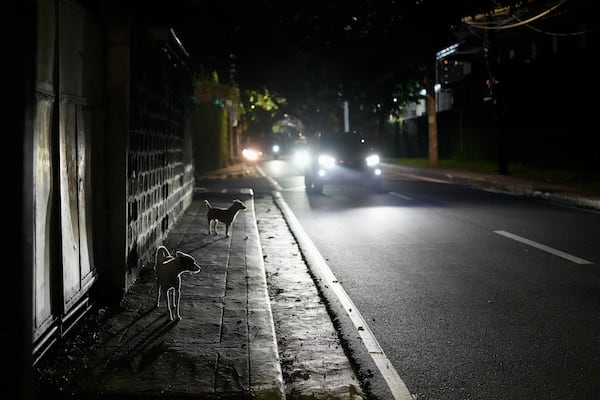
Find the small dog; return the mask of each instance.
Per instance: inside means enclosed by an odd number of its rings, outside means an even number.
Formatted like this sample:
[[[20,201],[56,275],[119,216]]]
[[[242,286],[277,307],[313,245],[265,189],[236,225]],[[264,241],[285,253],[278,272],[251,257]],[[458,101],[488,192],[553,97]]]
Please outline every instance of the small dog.
[[[208,235],[217,234],[217,226],[219,222],[225,223],[226,228],[225,233],[227,237],[230,236],[229,232],[232,224],[240,210],[245,210],[246,208],[245,204],[237,198],[230,207],[226,209],[227,208],[212,207],[207,199],[204,202],[208,209],[207,213],[208,227]]]
[[[200,272],[201,268],[195,261],[193,257],[177,250],[175,256],[171,255],[165,246],[158,246],[156,253],[156,259],[155,264],[157,287],[158,285],[157,304],[158,308],[160,305],[161,292],[165,292],[167,308],[169,312],[170,320],[174,319],[172,307],[174,308],[177,319],[181,321],[180,310],[181,282],[181,275],[186,272],[195,273]],[[171,301],[169,293],[172,293],[173,299]]]

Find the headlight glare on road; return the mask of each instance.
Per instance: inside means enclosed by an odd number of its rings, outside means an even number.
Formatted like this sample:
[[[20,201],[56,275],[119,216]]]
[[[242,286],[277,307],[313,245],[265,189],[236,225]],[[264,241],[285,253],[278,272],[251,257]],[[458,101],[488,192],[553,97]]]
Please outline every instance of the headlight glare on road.
[[[377,154],[373,154],[369,156],[366,159],[367,166],[371,167],[374,166],[378,165],[380,162],[380,158]]]
[[[327,155],[319,155],[318,159],[319,165],[320,165],[326,168],[331,168],[336,165],[335,164],[335,158],[331,156]]]

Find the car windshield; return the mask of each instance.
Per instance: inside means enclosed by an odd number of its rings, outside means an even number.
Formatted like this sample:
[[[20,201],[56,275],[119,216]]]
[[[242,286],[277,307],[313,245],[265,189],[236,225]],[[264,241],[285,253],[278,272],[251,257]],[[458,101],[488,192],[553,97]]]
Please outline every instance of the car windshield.
[[[323,135],[321,138],[320,150],[346,154],[347,155],[361,155],[372,150],[372,148],[364,137],[354,134],[347,133],[343,134],[339,134]]]

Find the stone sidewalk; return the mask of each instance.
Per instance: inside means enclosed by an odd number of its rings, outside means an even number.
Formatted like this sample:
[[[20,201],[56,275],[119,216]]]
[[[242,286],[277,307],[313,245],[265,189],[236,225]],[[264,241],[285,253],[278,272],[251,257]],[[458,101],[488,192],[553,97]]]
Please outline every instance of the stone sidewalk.
[[[156,290],[153,267],[143,268],[137,281],[123,299],[119,309],[93,311],[68,340],[54,348],[37,367],[38,377],[45,377],[43,368],[54,368],[54,378],[62,376],[61,382],[38,381],[37,398],[122,399],[163,398],[172,399],[188,398],[201,399],[284,399],[285,395],[262,255],[254,211],[254,201],[252,191],[236,193],[196,193],[191,205],[163,243],[172,253],[176,250],[191,254],[202,268],[198,274],[183,274],[181,310],[182,321],[170,321],[166,306],[156,307]],[[235,197],[246,203],[247,209],[239,213],[232,229],[231,237],[225,237],[223,224],[218,236],[208,235],[204,199],[208,199],[213,206],[227,207]]]
[[[202,268],[198,274],[182,276],[181,321],[170,321],[166,306],[156,307],[155,273],[151,265],[145,268],[117,308],[90,310],[73,331],[53,348],[36,367],[36,399],[237,399],[337,399],[360,400],[366,396],[347,356],[327,309],[284,217],[270,194],[255,195],[250,189],[231,189],[208,191],[197,190],[192,203],[163,243],[172,253],[176,250],[191,254]],[[209,235],[203,199],[208,199],[213,206],[227,207],[234,198],[242,199],[248,208],[239,214],[233,225],[231,238],[225,237],[222,223],[218,236]]]

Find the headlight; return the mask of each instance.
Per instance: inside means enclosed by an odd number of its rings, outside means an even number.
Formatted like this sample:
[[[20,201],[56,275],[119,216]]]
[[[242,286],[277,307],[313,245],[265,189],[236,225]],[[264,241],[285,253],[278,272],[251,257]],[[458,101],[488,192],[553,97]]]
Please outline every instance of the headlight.
[[[378,165],[380,163],[380,159],[378,155],[376,154],[375,154],[368,156],[366,159],[367,166],[371,167],[374,166]]]
[[[335,166],[335,158],[331,156],[325,155],[319,155],[318,160],[319,164],[324,167],[329,168],[333,168],[331,167]]]
[[[262,154],[263,153],[254,149],[245,148],[244,150],[243,148],[242,154],[244,158],[250,161],[256,161]]]
[[[280,149],[279,145],[276,144],[272,146],[272,150],[274,153],[278,153]]]

